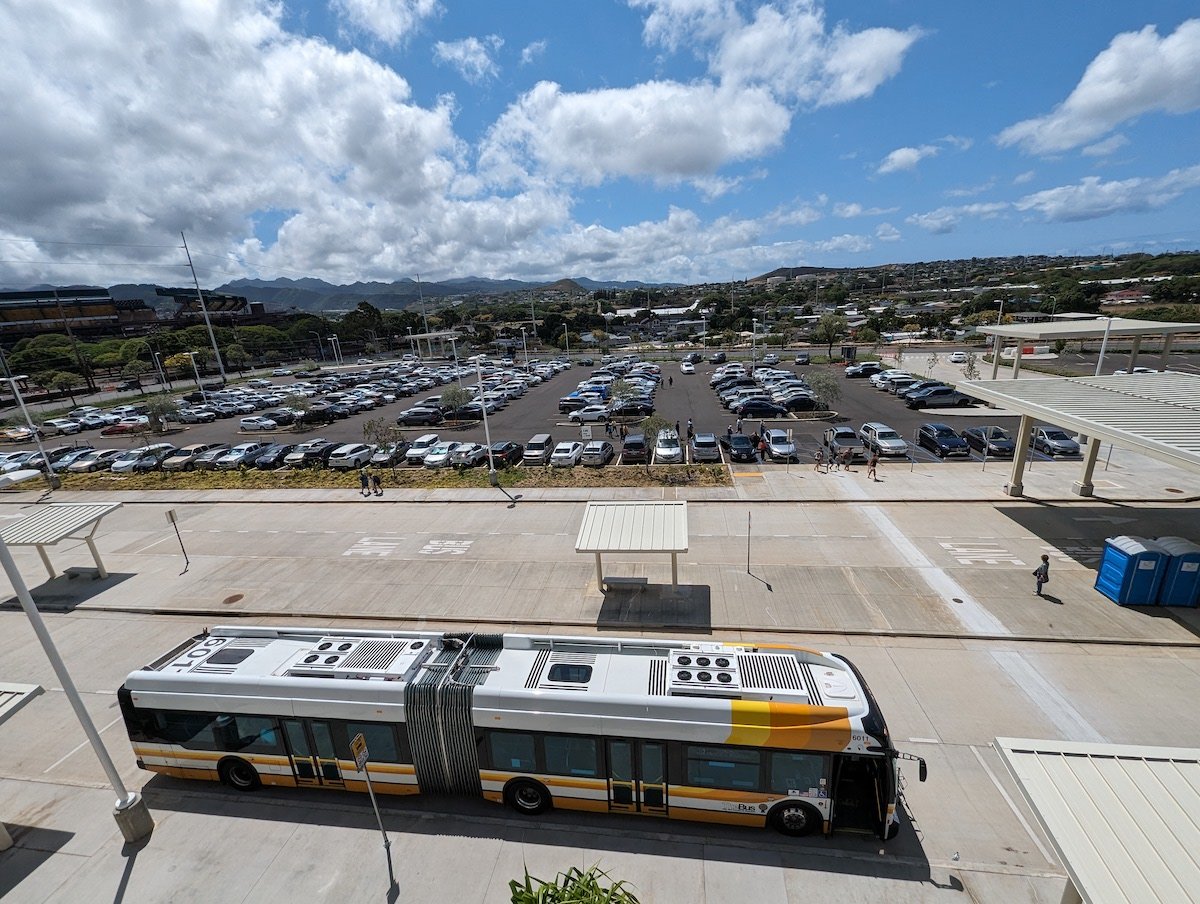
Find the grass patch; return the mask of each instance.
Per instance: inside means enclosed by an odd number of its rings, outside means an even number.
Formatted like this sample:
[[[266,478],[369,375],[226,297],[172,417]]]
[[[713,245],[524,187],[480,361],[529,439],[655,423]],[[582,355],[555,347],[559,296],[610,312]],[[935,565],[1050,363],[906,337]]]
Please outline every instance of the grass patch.
[[[342,472],[324,469],[269,471],[247,470],[232,471],[156,472],[138,475],[88,474],[61,475],[63,489],[83,491],[141,490],[209,490],[332,489],[357,490],[360,484],[357,471]],[[499,483],[506,488],[573,488],[692,486],[705,487],[728,486],[732,483],[724,465],[699,465],[637,466],[610,466],[603,468],[513,468],[498,471]],[[379,470],[385,489],[468,489],[489,487],[487,468],[436,470],[420,468],[396,468]]]

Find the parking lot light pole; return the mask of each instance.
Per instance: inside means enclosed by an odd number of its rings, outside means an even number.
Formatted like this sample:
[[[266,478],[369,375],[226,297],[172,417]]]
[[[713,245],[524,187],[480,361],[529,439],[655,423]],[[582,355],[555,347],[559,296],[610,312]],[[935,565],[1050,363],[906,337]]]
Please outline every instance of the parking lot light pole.
[[[564,338],[566,354],[568,361],[570,360],[570,352],[569,341],[568,324],[564,324]]]
[[[135,842],[149,835],[155,824],[140,794],[127,790],[107,750],[52,639],[6,543],[0,539],[0,565],[8,577],[21,606],[41,644],[66,696],[74,711],[116,794],[114,817],[126,841]],[[2,485],[7,486],[36,476],[36,471],[26,470],[6,475]]]
[[[37,447],[41,462],[45,469],[45,476],[48,487],[52,490],[57,489],[60,484],[54,476],[41,439],[41,435],[38,429],[33,423],[17,385],[18,381],[28,379],[27,375],[17,375],[17,376],[1,378],[8,382],[25,419],[26,424],[31,431],[32,437]]]
[[[523,349],[525,361],[525,368],[527,372],[529,369],[529,359],[526,334],[526,327],[521,327]]]
[[[315,337],[316,337],[318,350],[320,357],[321,362],[325,362],[325,354],[323,348],[323,343],[320,334],[315,331],[306,331]]]
[[[192,352],[185,352],[191,361],[196,381],[197,389],[201,394],[204,400],[207,401],[207,393],[202,389],[200,377],[196,363],[195,358],[196,353]]]
[[[451,336],[450,339],[452,346],[452,352],[455,368],[455,372],[458,385],[461,390],[462,386],[462,378],[458,360],[456,344],[457,336]]]
[[[494,462],[487,409],[487,401],[482,372],[481,363],[477,358],[476,364],[482,411],[489,468],[489,480],[493,485],[497,485],[498,479]]]
[[[752,347],[751,368],[751,372],[753,372],[755,368],[756,354],[756,343],[757,325],[758,321],[756,318],[752,320]]]

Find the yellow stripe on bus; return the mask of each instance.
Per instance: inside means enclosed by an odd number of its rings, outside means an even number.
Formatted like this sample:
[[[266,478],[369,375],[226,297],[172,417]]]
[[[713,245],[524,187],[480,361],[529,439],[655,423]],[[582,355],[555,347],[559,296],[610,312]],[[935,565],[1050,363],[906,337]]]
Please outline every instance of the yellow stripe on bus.
[[[847,709],[840,707],[816,707],[807,705],[759,701],[733,700],[731,704],[731,731],[725,743],[739,745],[800,750],[843,751],[850,743],[851,727]]]

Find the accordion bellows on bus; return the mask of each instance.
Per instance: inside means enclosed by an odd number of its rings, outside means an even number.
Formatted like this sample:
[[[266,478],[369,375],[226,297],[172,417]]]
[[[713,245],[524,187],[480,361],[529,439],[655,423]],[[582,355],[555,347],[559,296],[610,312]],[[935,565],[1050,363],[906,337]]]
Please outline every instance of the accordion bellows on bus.
[[[917,759],[896,751],[876,702],[857,669],[841,656],[786,645],[679,640],[257,627],[216,627],[128,675],[118,697],[139,767],[173,777],[215,780],[248,792],[265,785],[365,790],[368,774],[375,791],[397,794],[433,793],[483,796],[531,816],[551,808],[638,814],[774,828],[791,835],[850,830],[890,837],[898,830],[899,759]],[[366,772],[358,770],[350,742],[360,734],[367,746]]]

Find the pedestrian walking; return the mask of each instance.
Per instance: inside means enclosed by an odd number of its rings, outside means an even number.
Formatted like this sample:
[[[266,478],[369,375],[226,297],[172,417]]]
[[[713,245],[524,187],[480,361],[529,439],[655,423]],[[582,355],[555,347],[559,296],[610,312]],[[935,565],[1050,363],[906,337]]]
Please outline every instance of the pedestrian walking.
[[[822,470],[824,459],[823,451],[818,448],[814,454],[815,465],[814,470],[819,473]]]
[[[607,436],[611,438],[613,434],[612,427],[611,423],[607,422],[606,421],[605,426],[606,437]]]
[[[1036,587],[1035,594],[1040,597],[1043,596],[1043,587],[1049,580],[1049,555],[1043,554],[1039,565],[1032,573],[1036,581]]]
[[[687,421],[687,429],[689,437],[692,435],[693,429],[693,420],[689,417]]]
[[[840,455],[831,449],[830,451],[826,471],[839,471],[841,467],[841,460]]]
[[[843,470],[850,472],[852,472],[852,465],[853,453],[851,449],[844,449],[840,454],[841,462]]]
[[[866,476],[874,481],[878,482],[877,471],[877,467],[879,460],[879,456],[878,452],[873,452],[868,460]]]
[[[370,492],[370,478],[367,470],[365,467],[360,470],[360,495],[364,496],[368,496]]]
[[[768,445],[764,436],[759,439],[757,448],[758,450],[758,458],[759,462],[766,462]]]
[[[669,387],[673,386],[673,377],[669,375],[668,380],[668,385]]]
[[[676,435],[678,436],[680,432],[680,423],[677,419],[674,426]]]
[[[371,475],[372,494],[376,496],[382,496],[383,494],[381,478],[379,471],[375,471]]]
[[[726,434],[727,438],[727,442],[730,442],[733,434],[733,430],[732,426],[727,424]]]
[[[736,418],[736,431],[739,435],[743,433],[743,421],[741,417]]]
[[[759,429],[758,431],[760,436],[765,435],[766,431],[765,425],[765,421],[760,419]]]

